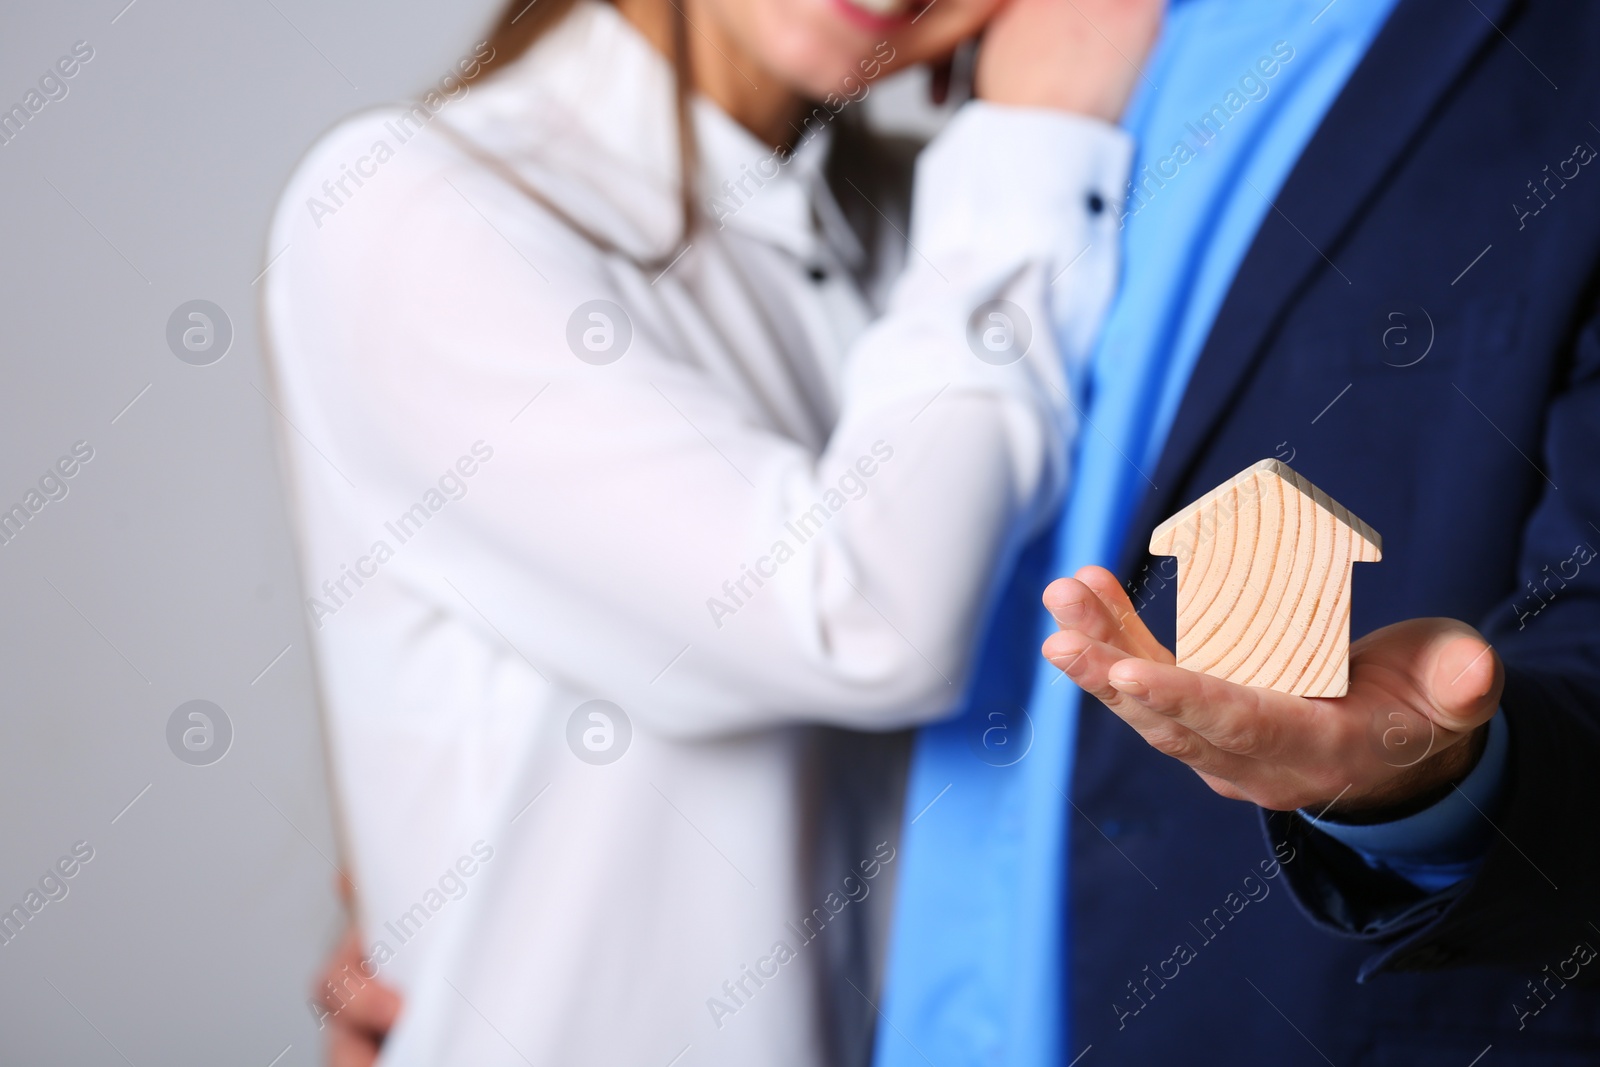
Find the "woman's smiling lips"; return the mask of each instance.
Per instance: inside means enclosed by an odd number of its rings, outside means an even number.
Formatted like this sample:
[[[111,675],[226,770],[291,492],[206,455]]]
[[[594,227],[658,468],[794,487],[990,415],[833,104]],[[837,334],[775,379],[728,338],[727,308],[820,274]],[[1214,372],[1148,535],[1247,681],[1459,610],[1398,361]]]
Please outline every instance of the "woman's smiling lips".
[[[888,32],[902,28],[909,23],[909,9],[914,5],[905,3],[878,4],[886,10],[880,11],[863,6],[852,0],[831,0],[835,9],[859,27],[877,32]]]

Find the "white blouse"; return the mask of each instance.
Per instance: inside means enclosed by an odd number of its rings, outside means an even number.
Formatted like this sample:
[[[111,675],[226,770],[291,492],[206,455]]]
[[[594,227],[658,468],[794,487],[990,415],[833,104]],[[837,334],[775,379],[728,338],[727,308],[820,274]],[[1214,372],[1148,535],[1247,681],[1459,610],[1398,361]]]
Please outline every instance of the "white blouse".
[[[460,99],[360,115],[328,133],[299,166],[274,221],[266,299],[293,506],[347,849],[373,973],[403,990],[406,1010],[383,1055],[386,1065],[821,1065],[816,929],[867,894],[894,858],[893,841],[860,856],[853,878],[819,900],[807,886],[808,723],[884,731],[947,715],[959,699],[996,570],[1059,497],[1075,423],[1069,394],[1111,293],[1118,258],[1114,212],[1090,210],[1091,193],[1112,201],[1125,182],[1131,147],[1113,127],[1058,113],[968,104],[919,161],[906,266],[878,319],[848,268],[862,258],[821,178],[829,137],[819,135],[783,162],[705,100],[694,103],[703,197],[713,218],[669,266],[680,223],[670,69],[609,5],[586,0],[528,54]],[[443,124],[508,164],[543,204],[439,130]]]

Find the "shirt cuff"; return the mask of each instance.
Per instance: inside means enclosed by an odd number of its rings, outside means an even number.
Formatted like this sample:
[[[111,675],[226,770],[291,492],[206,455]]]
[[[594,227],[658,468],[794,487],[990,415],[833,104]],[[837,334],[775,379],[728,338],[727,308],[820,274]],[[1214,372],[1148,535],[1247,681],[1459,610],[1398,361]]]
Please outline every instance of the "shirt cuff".
[[[1081,247],[1061,248],[1064,235],[1116,243],[1120,197],[1126,183],[1133,152],[1132,138],[1116,126],[1083,116],[1047,109],[1010,107],[975,101],[963,105],[949,124],[927,147],[918,163],[911,239],[937,263],[942,253],[952,258],[942,268],[964,270],[968,255],[994,261],[1019,257],[1018,251],[1073,257]]]
[[[1487,744],[1475,768],[1447,796],[1420,812],[1392,822],[1356,825],[1320,820],[1301,812],[1317,829],[1354,850],[1371,866],[1389,870],[1429,893],[1437,892],[1474,873],[1482,862],[1494,830],[1488,818],[1499,802],[1508,768],[1509,728],[1503,710],[1498,710],[1490,722]]]
[[[1045,521],[1067,477],[1067,462],[1078,423],[1071,399],[1091,357],[1091,345],[1115,290],[1120,252],[1115,192],[1125,188],[1133,141],[1117,127],[1087,117],[1043,109],[1005,107],[970,101],[924,151],[917,164],[906,269],[894,286],[886,313],[861,336],[843,372],[841,426],[889,405],[924,408],[940,395],[979,394],[998,401],[1011,446],[1015,496],[1028,502],[1025,531]]]

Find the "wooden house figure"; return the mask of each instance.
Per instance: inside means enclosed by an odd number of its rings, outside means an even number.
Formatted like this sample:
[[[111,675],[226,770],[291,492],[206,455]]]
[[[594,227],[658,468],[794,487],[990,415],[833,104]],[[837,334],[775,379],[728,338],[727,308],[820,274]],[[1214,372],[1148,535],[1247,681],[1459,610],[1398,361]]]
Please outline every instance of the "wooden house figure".
[[[1372,528],[1280,461],[1269,459],[1253,465],[1160,524],[1151,535],[1150,552],[1178,559],[1176,661],[1180,667],[1239,683],[1307,697],[1338,697],[1347,694],[1352,563],[1381,560],[1381,538]]]

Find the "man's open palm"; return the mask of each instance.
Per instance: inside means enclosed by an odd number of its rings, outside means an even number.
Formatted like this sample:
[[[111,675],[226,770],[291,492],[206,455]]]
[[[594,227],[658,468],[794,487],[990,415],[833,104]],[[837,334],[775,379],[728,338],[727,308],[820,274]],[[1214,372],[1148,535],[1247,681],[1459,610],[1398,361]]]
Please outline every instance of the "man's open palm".
[[[1139,732],[1152,747],[1189,765],[1219,794],[1276,810],[1337,808],[1343,813],[1396,807],[1459,779],[1469,770],[1481,746],[1471,742],[1497,709],[1504,678],[1499,657],[1476,630],[1460,621],[1438,618],[1411,619],[1373,632],[1351,646],[1349,691],[1341,698],[1304,698],[1232,683],[1180,668],[1140,619],[1116,578],[1104,568],[1089,567],[1049,585],[1043,600],[1061,628],[1042,646],[1045,657]]]

